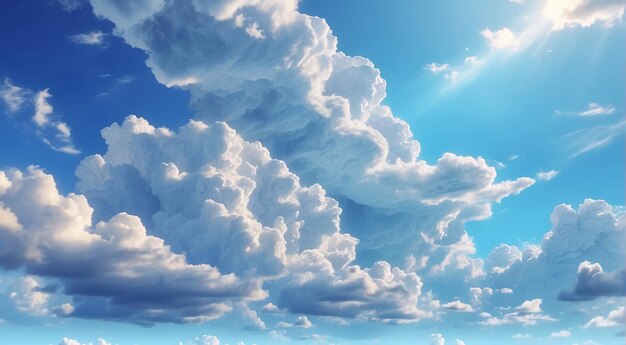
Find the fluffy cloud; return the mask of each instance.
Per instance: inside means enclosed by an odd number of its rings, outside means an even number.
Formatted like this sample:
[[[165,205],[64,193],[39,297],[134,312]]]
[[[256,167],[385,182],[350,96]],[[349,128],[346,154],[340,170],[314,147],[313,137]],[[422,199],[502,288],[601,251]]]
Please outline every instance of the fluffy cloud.
[[[78,188],[96,207],[95,219],[106,219],[117,213],[127,211],[146,219],[151,233],[163,239],[176,253],[184,253],[192,264],[211,264],[223,272],[260,280],[280,280],[274,295],[278,307],[294,313],[354,318],[358,317],[385,322],[408,322],[431,315],[419,308],[422,282],[415,273],[406,272],[383,261],[365,269],[355,265],[357,238],[340,233],[340,209],[336,201],[327,197],[321,186],[302,187],[298,177],[291,173],[283,162],[271,158],[268,151],[258,143],[246,142],[224,123],[218,122],[210,126],[202,122],[192,121],[177,132],[154,127],[143,119],[130,115],[121,125],[115,124],[103,130],[102,134],[108,145],[107,154],[87,157],[77,169]]]
[[[445,343],[445,339],[442,334],[436,333],[438,334],[432,334],[432,340],[431,345],[444,345]]]
[[[519,46],[519,42],[518,38],[515,33],[508,28],[503,28],[497,31],[493,31],[487,28],[480,32],[491,49],[497,50],[510,49],[516,50]]]
[[[26,276],[19,279],[14,285],[9,293],[10,298],[19,312],[25,313],[37,316],[43,316],[49,313],[48,307],[49,295],[46,291],[42,291],[44,287],[40,285],[39,280],[31,276]]]
[[[513,324],[518,324],[526,326],[534,325],[542,321],[557,321],[557,320],[547,315],[540,313],[542,312],[541,307],[542,299],[526,300],[522,304],[515,308],[515,311],[506,313],[501,317],[489,317],[484,320],[479,322],[479,324],[487,326],[499,326]]]
[[[586,199],[576,210],[569,205],[558,205],[551,214],[552,228],[544,237],[540,247],[531,245],[521,250],[515,246],[502,245],[495,249],[484,262],[489,275],[485,278],[490,286],[497,288],[511,288],[516,291],[512,296],[519,298],[539,296],[552,300],[562,291],[570,288],[573,282],[577,281],[577,286],[573,293],[567,295],[571,298],[588,299],[609,291],[614,295],[618,294],[621,276],[619,272],[607,274],[601,269],[605,267],[610,271],[618,271],[622,269],[625,261],[626,219],[622,213],[615,211],[606,201]],[[589,262],[600,263],[594,265]],[[546,295],[546,291],[552,292]]]
[[[298,13],[295,1],[243,1],[234,3],[199,1],[136,1],[124,6],[107,1],[93,0],[94,13],[112,21],[116,26],[114,33],[122,37],[131,45],[148,52],[147,64],[161,83],[186,89],[192,93],[192,106],[200,119],[225,121],[248,141],[259,141],[277,158],[282,160],[307,184],[319,183],[342,204],[343,225],[361,240],[359,250],[397,257],[398,263],[412,252],[420,251],[416,262],[438,267],[432,272],[442,272],[449,268],[470,270],[479,265],[466,257],[475,250],[463,227],[463,222],[487,218],[490,214],[490,205],[531,185],[534,181],[530,177],[496,183],[496,171],[481,158],[463,157],[446,152],[434,165],[419,159],[420,147],[405,122],[395,117],[383,101],[385,97],[385,82],[371,62],[364,58],[347,56],[337,50],[337,41],[323,19]],[[264,36],[250,35],[249,25],[253,25]]]
[[[606,317],[600,316],[595,317],[585,324],[582,328],[597,328],[616,327],[625,324],[626,316],[625,308],[622,306],[614,310],[610,311]]]
[[[473,312],[474,310],[471,305],[458,301],[455,301],[447,303],[441,305],[442,308],[445,309],[462,312]]]
[[[82,344],[78,341],[74,339],[64,337],[60,343],[59,345],[91,345],[94,343]],[[101,338],[97,338],[96,345],[112,345],[112,344]],[[219,344],[220,343],[216,344],[219,345]]]
[[[14,170],[0,172],[0,180],[6,182],[0,193],[0,208],[6,213],[13,214],[14,224],[0,226],[0,266],[6,269],[24,268],[30,275],[41,275],[58,281],[63,287],[63,293],[72,297],[72,308],[61,308],[70,312],[68,316],[117,320],[147,324],[154,322],[197,322],[216,318],[230,310],[229,300],[258,300],[265,296],[258,283],[240,279],[232,274],[224,275],[209,265],[191,265],[185,262],[185,257],[171,252],[161,239],[148,235],[139,218],[121,212],[107,221],[102,221],[92,226],[92,210],[84,196],[73,194],[65,196],[58,194],[53,177],[32,166],[25,172]],[[41,305],[41,297],[36,305]]]
[[[105,43],[104,39],[106,36],[106,34],[98,30],[96,31],[92,31],[80,34],[70,36],[71,41],[77,44],[97,46],[103,45]]]
[[[552,338],[566,338],[571,336],[571,332],[567,330],[564,330],[560,331],[551,333],[549,337]]]
[[[16,86],[11,83],[9,79],[4,79],[4,85],[0,85],[0,97],[4,102],[6,106],[10,112],[15,112],[19,110],[25,102],[27,97],[28,91],[23,88]]]
[[[311,321],[310,321],[306,316],[302,315],[298,317],[296,321],[292,323],[284,322],[280,322],[276,325],[281,328],[293,328],[293,327],[306,329],[312,327],[313,325]]]
[[[618,21],[622,19],[626,5],[623,1],[619,0],[547,0],[543,10],[543,15],[553,23],[553,30],[560,30],[566,27],[571,27],[575,26],[588,27],[596,23],[600,23],[605,27],[611,27]]]
[[[559,299],[572,301],[581,300],[589,300],[603,296],[626,296],[626,268],[612,272],[604,272],[602,267],[599,263],[592,264],[588,261],[584,261],[579,265],[576,278],[576,283],[573,291],[564,291],[559,294]]]

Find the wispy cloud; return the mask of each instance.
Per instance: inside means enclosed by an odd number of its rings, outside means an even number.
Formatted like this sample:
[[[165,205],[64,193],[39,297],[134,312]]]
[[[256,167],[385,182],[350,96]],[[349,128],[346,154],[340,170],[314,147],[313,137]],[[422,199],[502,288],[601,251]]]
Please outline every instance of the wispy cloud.
[[[594,116],[611,114],[615,112],[616,108],[610,105],[605,106],[595,103],[590,103],[587,109],[583,111],[578,113],[579,115],[584,116]]]
[[[92,31],[80,34],[70,36],[70,40],[75,43],[78,44],[97,46],[102,46],[105,42],[105,37],[108,35],[101,31],[97,30],[96,31]]]
[[[609,144],[619,136],[624,134],[626,129],[626,120],[622,120],[622,121],[608,125],[600,125],[575,131],[565,135],[560,139],[567,144],[565,144],[567,149],[574,152],[570,157],[574,157],[601,148]]]
[[[32,118],[38,130],[38,133],[41,138],[48,146],[57,151],[69,154],[77,154],[81,152],[74,146],[71,137],[71,130],[67,123],[54,118],[54,110],[48,99],[53,96],[49,93],[49,89],[44,89],[36,94],[34,101],[35,113]]]
[[[559,171],[555,170],[548,170],[550,171],[546,171],[538,172],[536,175],[537,179],[544,181],[548,181],[552,179],[558,175],[559,173]]]
[[[0,85],[0,98],[3,100],[10,112],[17,112],[23,105],[25,103],[28,92],[26,89],[13,85],[8,78],[4,80],[4,85]]]

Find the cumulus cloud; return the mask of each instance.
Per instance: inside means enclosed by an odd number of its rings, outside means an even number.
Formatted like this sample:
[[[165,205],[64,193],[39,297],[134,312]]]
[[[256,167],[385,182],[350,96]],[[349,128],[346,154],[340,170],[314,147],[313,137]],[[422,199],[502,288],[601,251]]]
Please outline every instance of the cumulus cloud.
[[[491,49],[497,50],[510,49],[514,50],[518,48],[519,44],[518,38],[515,33],[508,28],[503,28],[497,31],[493,31],[487,28],[479,32],[484,39]]]
[[[70,40],[75,43],[78,44],[96,46],[100,46],[104,44],[106,40],[104,40],[107,35],[101,31],[97,30],[96,31],[92,31],[84,33],[74,35],[70,36]]]
[[[95,219],[106,219],[117,213],[127,211],[148,220],[151,233],[163,239],[176,253],[184,253],[191,263],[212,265],[224,272],[260,280],[279,280],[275,303],[263,309],[269,311],[286,310],[293,313],[355,318],[360,317],[383,322],[410,322],[429,316],[429,312],[420,309],[421,279],[414,273],[406,272],[383,261],[364,269],[355,264],[357,239],[339,231],[341,209],[335,200],[328,197],[321,186],[302,187],[298,177],[290,172],[282,161],[272,159],[267,150],[258,143],[248,143],[224,123],[218,122],[210,126],[200,121],[191,121],[177,132],[164,128],[155,128],[142,118],[130,115],[121,125],[115,124],[101,131],[108,145],[107,154],[90,156],[81,163],[76,172],[79,179],[78,188],[96,207]]]
[[[12,84],[10,80],[6,78],[3,85],[0,85],[0,97],[4,102],[7,108],[11,112],[15,112],[21,109],[27,99],[28,94],[28,90],[25,89]]]
[[[32,119],[36,126],[43,141],[54,150],[69,154],[77,154],[81,152],[74,146],[71,137],[71,128],[64,122],[56,119],[53,108],[49,101],[52,96],[49,92],[49,89],[44,89],[36,94],[34,99],[35,113]]]
[[[617,327],[625,324],[626,316],[625,308],[622,306],[614,310],[610,311],[606,317],[600,316],[595,317],[585,324],[582,328],[598,328]]]
[[[445,339],[442,334],[436,333],[438,334],[433,334],[431,335],[432,339],[431,345],[444,345],[445,343]]]
[[[551,333],[549,337],[552,338],[566,338],[571,336],[571,332],[567,330],[564,330],[560,331]]]
[[[604,272],[602,266],[598,263],[593,264],[588,261],[584,261],[578,267],[575,286],[573,291],[564,291],[559,294],[559,299],[568,301],[591,300],[599,297],[614,296],[626,296],[626,267],[612,272]]]
[[[148,54],[147,64],[159,82],[169,86],[178,86],[190,91],[197,118],[209,121],[225,121],[246,140],[259,141],[277,158],[282,160],[307,184],[319,183],[342,204],[344,226],[360,239],[359,249],[386,255],[405,256],[418,249],[421,254],[417,261],[438,267],[432,272],[442,272],[448,269],[470,269],[479,265],[466,257],[475,249],[463,228],[463,222],[488,218],[491,204],[530,186],[535,180],[528,178],[496,182],[496,171],[481,158],[463,157],[448,152],[433,164],[419,159],[420,147],[406,123],[394,116],[384,102],[386,85],[372,62],[362,57],[350,57],[337,50],[337,41],[324,19],[297,13],[297,1],[244,1],[235,3],[195,1],[155,1],[133,2],[134,6],[124,6],[106,1],[93,0],[94,13],[115,23],[114,33]],[[252,22],[265,38],[246,32]]]
[[[311,321],[307,318],[307,316],[302,315],[297,317],[297,320],[292,323],[284,322],[279,322],[276,327],[285,328],[305,328],[303,329],[311,328],[313,325]]]
[[[30,275],[39,275],[58,280],[64,294],[72,297],[72,308],[65,308],[66,316],[115,320],[148,324],[155,322],[198,322],[217,318],[231,309],[228,302],[234,300],[257,300],[266,297],[258,283],[241,279],[232,274],[225,275],[209,265],[189,265],[184,256],[172,253],[170,249],[161,239],[148,235],[140,219],[121,212],[108,220],[92,225],[92,209],[83,195],[71,194],[65,196],[58,194],[53,177],[36,167],[30,167],[24,172],[17,170],[1,171],[0,175],[7,184],[0,194],[0,205],[4,212],[13,214],[16,225],[0,227],[0,266],[6,269],[24,268]]]
[[[552,299],[565,289],[571,289],[571,283],[578,281],[573,292],[561,293],[561,299],[589,299],[604,294],[611,295],[619,295],[620,279],[624,279],[619,272],[623,267],[625,258],[626,228],[626,219],[623,214],[614,210],[606,201],[586,199],[576,211],[571,205],[560,205],[554,208],[551,217],[552,229],[545,234],[541,246],[529,245],[521,249],[515,246],[503,245],[495,249],[485,261],[486,270],[491,273],[485,278],[489,285],[498,288],[511,288],[515,290],[514,297],[519,298],[539,296]],[[608,274],[603,271],[604,266],[610,271],[619,271]],[[591,264],[592,261],[601,264]]]
[[[472,306],[468,304],[458,301],[454,301],[452,302],[446,303],[441,305],[442,308],[445,309],[462,312],[473,312],[474,310]]]
[[[626,6],[623,1],[619,0],[547,0],[543,9],[543,15],[551,21],[553,25],[553,30],[560,30],[569,27],[579,26],[586,27],[599,23],[604,27],[611,27],[623,17]]]
[[[48,306],[49,294],[44,291],[41,291],[43,287],[37,278],[30,276],[26,276],[21,278],[14,284],[9,293],[9,296],[18,311],[24,313],[37,316],[43,316],[49,314]]]

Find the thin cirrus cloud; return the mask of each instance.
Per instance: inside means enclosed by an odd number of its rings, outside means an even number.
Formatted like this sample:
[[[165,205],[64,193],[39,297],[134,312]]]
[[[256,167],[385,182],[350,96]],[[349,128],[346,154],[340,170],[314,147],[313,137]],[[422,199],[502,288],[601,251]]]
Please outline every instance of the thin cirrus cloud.
[[[105,44],[105,37],[108,35],[101,31],[97,30],[88,32],[69,36],[70,40],[76,44],[88,45],[95,46],[101,46]]]
[[[50,102],[52,95],[48,88],[35,93],[29,89],[17,86],[11,83],[8,78],[4,80],[4,85],[0,86],[0,97],[4,102],[12,121],[20,121],[27,123],[22,116],[14,116],[11,114],[20,112],[27,106],[32,107],[34,113],[31,118],[32,127],[44,143],[51,148],[57,151],[69,154],[77,154],[81,151],[75,147],[71,135],[71,129],[67,123],[60,120],[60,116],[54,112],[54,108]]]

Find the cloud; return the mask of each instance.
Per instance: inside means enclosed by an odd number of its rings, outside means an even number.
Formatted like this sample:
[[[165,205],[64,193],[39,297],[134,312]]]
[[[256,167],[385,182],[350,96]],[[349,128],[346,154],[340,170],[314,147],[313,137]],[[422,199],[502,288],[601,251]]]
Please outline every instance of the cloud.
[[[536,176],[537,179],[543,181],[548,181],[552,179],[558,175],[560,171],[556,170],[550,170],[548,171],[542,171],[537,173]]]
[[[516,310],[522,313],[540,313],[541,309],[542,299],[536,298],[538,299],[524,301],[520,306],[516,307]]]
[[[93,343],[82,344],[78,341],[70,338],[64,337],[60,343],[59,345],[92,345]],[[97,338],[96,345],[112,345],[112,344],[101,338]]]
[[[444,345],[445,343],[445,339],[442,334],[436,333],[438,334],[432,334],[432,340],[431,345]]]
[[[471,305],[458,301],[455,301],[440,305],[444,309],[445,309],[462,312],[473,312],[474,310]]]
[[[439,64],[434,62],[425,66],[425,69],[430,71],[435,74],[448,70],[450,66],[447,64]]]
[[[80,34],[70,36],[70,40],[76,44],[79,44],[95,46],[100,46],[104,44],[106,40],[104,40],[107,35],[101,31],[97,30],[96,31],[92,31]]]
[[[519,42],[517,37],[515,33],[508,28],[503,28],[496,31],[492,31],[488,28],[487,28],[479,32],[483,37],[491,49],[496,50],[510,49],[513,50],[517,49],[519,46]]]
[[[39,281],[34,277],[30,276],[26,276],[19,279],[17,283],[13,285],[9,294],[11,300],[19,312],[37,316],[44,316],[49,314],[48,306],[49,294],[40,290],[41,286]]]
[[[3,211],[12,213],[19,223],[18,227],[0,227],[0,240],[5,244],[0,250],[0,266],[9,269],[24,268],[27,273],[54,279],[63,286],[62,292],[71,297],[73,310],[67,317],[95,318],[149,324],[156,322],[198,322],[217,318],[230,310],[229,301],[262,299],[266,296],[258,283],[241,279],[232,274],[225,275],[209,265],[189,265],[184,256],[172,253],[161,239],[148,235],[139,218],[121,212],[107,221],[101,221],[92,226],[92,210],[84,196],[73,194],[65,196],[59,194],[52,176],[35,167],[31,167],[25,172],[14,170],[0,172],[9,185],[0,194],[0,204]]]
[[[615,112],[616,108],[610,105],[605,106],[595,103],[589,103],[588,108],[585,110],[578,113],[581,116],[595,116],[611,114]]]
[[[39,131],[38,133],[43,141],[54,150],[69,154],[77,154],[81,152],[74,145],[71,138],[71,130],[67,123],[58,120],[54,118],[54,110],[48,99],[52,97],[48,88],[36,93],[34,101],[35,113],[32,119]]]
[[[56,1],[62,8],[64,10],[68,12],[71,12],[75,10],[79,9],[85,5],[86,1],[87,0],[56,0]]]
[[[518,334],[514,334],[511,338],[516,339],[529,339],[531,338],[530,334],[526,333],[525,334],[517,333]]]
[[[610,311],[606,317],[600,316],[595,317],[585,324],[582,328],[600,328],[617,327],[625,324],[626,316],[625,308],[622,306],[614,310]]]
[[[578,267],[575,286],[573,291],[564,291],[559,294],[559,299],[569,301],[591,300],[603,296],[626,296],[626,267],[613,272],[604,272],[601,265],[598,263],[593,264],[588,261],[584,261]]]
[[[567,330],[564,330],[560,331],[551,333],[549,337],[552,338],[566,338],[571,336],[571,332]]]
[[[544,236],[540,246],[529,245],[521,250],[515,246],[503,245],[496,248],[485,261],[485,270],[491,273],[485,278],[485,283],[496,288],[510,287],[515,289],[514,299],[541,296],[546,299],[554,299],[561,292],[560,299],[589,299],[605,293],[619,294],[619,273],[603,273],[602,266],[611,271],[617,271],[623,268],[625,258],[626,224],[623,213],[618,212],[605,201],[587,199],[575,210],[571,205],[560,205],[554,208],[551,216],[552,228]],[[567,289],[571,289],[571,283],[577,281],[576,287],[573,292],[561,293]],[[602,263],[596,265],[590,262]]]
[[[612,124],[604,125],[600,125],[579,130],[564,135],[560,140],[565,143],[566,150],[573,151],[572,157],[576,156],[600,149],[610,144],[623,133],[626,128],[626,120],[620,120],[619,122],[615,122]]]
[[[605,28],[612,27],[614,24],[622,19],[626,5],[623,1],[617,0],[546,0],[542,13],[547,18],[552,22],[552,30],[561,30],[567,27],[573,27],[578,26],[585,27],[589,27],[599,22]]]
[[[13,85],[7,77],[4,81],[4,85],[0,85],[0,97],[4,102],[9,111],[14,113],[21,109],[27,99],[28,93],[26,89]]]
[[[103,130],[102,134],[108,146],[106,154],[87,157],[77,168],[78,188],[95,206],[95,219],[102,220],[120,212],[131,212],[146,220],[152,233],[165,241],[176,253],[184,253],[192,264],[210,264],[225,273],[232,273],[260,281],[278,280],[272,299],[276,307],[293,313],[354,318],[359,317],[382,322],[409,322],[431,316],[428,311],[420,309],[421,279],[414,273],[407,272],[380,261],[368,269],[355,265],[357,239],[339,231],[341,208],[318,184],[304,188],[298,178],[288,170],[284,162],[271,158],[268,151],[258,143],[248,143],[224,123],[217,122],[210,126],[202,122],[192,120],[177,132],[152,126],[144,119],[129,115],[121,125],[115,124]]]
[[[475,250],[463,227],[463,222],[489,218],[491,204],[518,193],[535,183],[530,177],[498,182],[496,171],[481,158],[465,157],[447,153],[431,164],[419,158],[420,144],[414,138],[407,123],[396,117],[384,103],[386,84],[371,61],[361,57],[351,57],[337,50],[337,39],[323,19],[298,13],[296,1],[243,1],[239,3],[170,1],[134,2],[131,8],[107,1],[93,0],[94,13],[115,23],[114,32],[132,46],[144,50],[148,55],[147,64],[160,83],[188,90],[192,96],[191,106],[197,118],[207,122],[225,121],[247,141],[260,141],[277,159],[282,160],[307,185],[319,183],[342,204],[343,226],[359,239],[359,250],[382,255],[408,256],[419,249],[418,262],[427,262],[438,274],[452,269],[477,272],[478,263],[466,256]],[[249,23],[257,23],[266,39],[253,38],[245,30]]]
[[[304,315],[300,315],[302,316],[298,316],[296,321],[292,323],[284,322],[279,322],[276,327],[283,328],[302,328],[307,329],[312,327],[313,325],[311,321]]]

